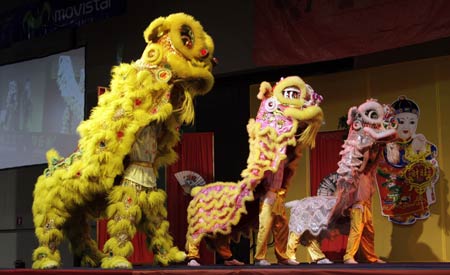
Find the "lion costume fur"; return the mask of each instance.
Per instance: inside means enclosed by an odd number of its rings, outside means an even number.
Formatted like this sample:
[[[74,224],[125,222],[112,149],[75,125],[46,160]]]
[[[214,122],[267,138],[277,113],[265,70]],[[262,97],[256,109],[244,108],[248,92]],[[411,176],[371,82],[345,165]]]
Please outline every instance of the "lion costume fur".
[[[157,129],[155,155],[152,163],[145,163],[144,167],[151,167],[156,178],[158,168],[173,163],[178,158],[173,148],[180,139],[179,126],[184,123],[192,123],[194,118],[193,97],[209,92],[215,82],[212,74],[214,45],[212,38],[204,31],[202,25],[191,16],[183,13],[178,13],[155,19],[143,33],[147,45],[140,59],[127,64],[123,63],[112,68],[112,78],[108,90],[99,96],[98,105],[92,109],[89,118],[81,122],[77,129],[80,136],[77,149],[70,156],[62,158],[54,148],[47,152],[48,167],[38,179],[35,187],[32,209],[36,236],[40,244],[33,252],[33,268],[38,269],[58,268],[62,265],[58,247],[65,237],[69,240],[72,252],[81,258],[82,265],[106,268],[132,268],[131,264],[126,258],[134,252],[131,240],[137,230],[144,230],[149,238],[149,248],[155,253],[154,262],[163,265],[184,260],[186,254],[176,248],[168,231],[167,211],[164,205],[167,196],[163,190],[127,181],[119,182],[127,167],[126,160],[142,131],[150,125]],[[97,244],[90,236],[88,220],[108,217],[108,234],[112,237],[105,243],[104,252],[99,251]]]

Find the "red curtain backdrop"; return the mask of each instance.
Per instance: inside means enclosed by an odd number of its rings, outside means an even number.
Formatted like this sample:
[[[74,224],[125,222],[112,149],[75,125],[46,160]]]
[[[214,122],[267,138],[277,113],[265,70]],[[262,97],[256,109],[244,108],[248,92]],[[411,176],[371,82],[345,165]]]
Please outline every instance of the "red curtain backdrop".
[[[174,173],[185,170],[190,170],[200,174],[208,184],[214,180],[214,146],[213,133],[208,132],[206,133],[183,133],[180,143],[176,146],[175,150],[178,154],[179,158],[176,163],[166,168],[166,191],[168,195],[167,201],[168,219],[170,223],[170,231],[174,239],[174,243],[179,249],[184,250],[185,246],[187,227],[187,208],[190,200],[190,196],[185,194],[174,176]],[[146,237],[144,233],[138,232],[132,241],[134,246],[134,252],[129,259],[134,265],[145,264],[152,264],[153,260],[153,253],[147,250]],[[107,220],[102,220],[97,223],[97,240],[100,249],[103,249],[104,243],[108,240],[107,227]],[[203,243],[200,249],[201,262],[204,264],[214,264],[215,260],[214,253],[206,248]]]
[[[255,0],[253,61],[258,66],[288,65],[301,64],[351,57],[425,42],[450,36],[450,1],[444,0],[425,1],[421,0],[384,0],[368,1],[346,0],[307,0],[303,1],[293,0],[274,1],[270,0]]]
[[[339,153],[347,134],[348,130],[337,130],[339,131],[319,132],[316,137],[316,147],[311,150],[310,159],[310,171],[311,195],[316,195],[319,184],[324,177],[337,170],[340,157]]]
[[[316,195],[320,183],[323,178],[331,173],[336,171],[338,167],[337,163],[340,159],[339,153],[348,131],[346,130],[337,130],[339,131],[321,132],[316,136],[316,147],[311,150],[310,161],[310,169],[311,195]],[[325,238],[322,240],[321,247],[323,251],[330,260],[337,261],[341,261],[344,254],[347,242],[347,235],[333,235],[333,238]]]
[[[166,188],[168,196],[167,205],[168,213],[168,217],[170,224],[170,231],[174,238],[174,242],[180,249],[185,250],[187,226],[187,208],[191,199],[190,195],[184,193],[174,174],[180,171],[189,170],[197,173],[205,179],[206,183],[210,183],[214,181],[214,136],[210,131],[205,133],[186,133],[182,135],[181,141],[176,148],[179,158],[176,163],[168,167],[166,171]],[[214,252],[210,251],[203,242],[200,248],[200,262],[205,265],[214,264],[215,260]]]

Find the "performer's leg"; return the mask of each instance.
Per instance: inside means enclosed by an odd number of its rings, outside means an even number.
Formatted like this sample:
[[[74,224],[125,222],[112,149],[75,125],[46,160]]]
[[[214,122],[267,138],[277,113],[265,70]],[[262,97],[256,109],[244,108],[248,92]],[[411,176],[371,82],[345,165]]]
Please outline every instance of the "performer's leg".
[[[40,213],[34,215],[35,229],[35,233],[40,246],[35,249],[32,255],[33,264],[32,269],[51,269],[60,267],[61,263],[61,258],[58,248],[63,238],[61,227],[65,220],[65,217],[61,217],[56,214],[56,209],[49,207],[48,209],[48,213]]]
[[[312,239],[308,246],[307,245],[307,250],[310,256],[311,260],[311,261],[322,264],[322,263],[326,263],[327,264],[332,263],[326,256],[321,249],[319,241],[316,239]]]
[[[291,231],[290,233],[289,231],[289,235],[287,243],[286,254],[287,257],[292,260],[296,260],[296,253],[300,240],[301,235],[299,235],[296,233]]]
[[[354,258],[355,255],[358,251],[364,226],[363,217],[363,210],[360,208],[352,208],[350,212],[350,217],[351,221],[350,224],[350,231],[347,244],[346,253],[343,259],[345,263],[357,263]]]
[[[239,261],[238,260],[233,258],[233,256],[232,252],[230,248],[230,236],[228,235],[219,235],[213,240],[212,240],[215,251],[224,259],[224,265],[231,266],[237,265],[236,266],[244,265],[244,263]]]
[[[190,266],[200,266],[200,264],[197,260],[200,258],[199,249],[199,244],[195,244],[187,238],[185,248],[187,252],[186,258],[188,261],[187,265]]]
[[[39,246],[34,251],[32,255],[33,262],[32,267],[34,269],[51,269],[60,267],[61,263],[61,258],[58,248],[63,238],[62,225],[66,222],[70,215],[64,207],[64,204],[61,199],[60,190],[53,190],[55,195],[53,196],[47,196],[48,192],[43,185],[38,182],[41,185],[35,190],[39,190],[35,195],[32,208],[33,212],[33,218],[35,229],[35,234],[38,240]]]
[[[138,191],[136,185],[132,186],[122,184],[122,185],[114,187],[109,196],[109,204],[107,208],[107,217],[109,218],[107,229],[110,238],[104,245],[104,252],[108,254],[107,257],[103,258],[101,268],[132,268],[132,264],[126,259],[132,254],[134,249],[131,241],[136,233],[136,225],[141,221],[141,210],[138,204]]]
[[[362,234],[360,247],[361,247],[362,252],[368,261],[374,263],[384,263],[384,261],[380,260],[376,254],[375,255],[374,239],[374,235],[375,235],[372,216],[371,209],[368,207],[364,207],[366,223]]]
[[[149,249],[153,250],[155,263],[165,266],[172,262],[181,262],[185,260],[186,254],[178,249],[173,243],[173,239],[169,232],[169,223],[167,219],[167,210],[165,206],[165,202],[167,196],[164,190],[159,189],[148,191],[147,196],[141,196],[139,199],[145,215],[146,226],[145,224],[146,231],[149,237]]]
[[[269,203],[263,202],[259,214],[259,228],[257,236],[256,250],[255,255],[256,264],[260,263],[263,265],[271,265],[266,260],[267,246],[269,237],[272,229],[273,217],[272,211],[272,207]]]
[[[320,264],[328,264],[332,263],[321,250],[319,239],[317,239],[321,237],[312,235],[309,231],[305,231],[301,236],[300,241],[301,244],[306,247],[311,261]]]
[[[295,265],[300,264],[296,260],[292,260],[286,255],[287,245],[289,234],[289,230],[287,217],[283,207],[282,211],[274,216],[274,220],[272,228],[274,239],[274,248],[275,254],[279,263],[284,264],[291,265]]]
[[[77,256],[81,257],[81,266],[92,267],[96,267],[100,265],[101,259],[105,257],[105,254],[101,252],[98,248],[97,242],[91,238],[90,229],[86,215],[86,213],[82,212],[72,216],[70,220],[64,227],[64,232],[66,232],[66,235],[70,242],[71,248],[72,253]]]

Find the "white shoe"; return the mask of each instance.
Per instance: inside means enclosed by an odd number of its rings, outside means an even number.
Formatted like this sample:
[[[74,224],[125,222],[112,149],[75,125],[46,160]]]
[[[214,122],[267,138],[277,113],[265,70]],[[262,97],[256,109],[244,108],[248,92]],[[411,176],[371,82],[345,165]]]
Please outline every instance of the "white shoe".
[[[195,260],[195,259],[190,260],[187,264],[189,266],[198,266],[202,265]]]
[[[264,259],[262,260],[257,260],[255,263],[256,266],[270,266],[271,264],[270,262]]]
[[[327,258],[324,258],[319,260],[315,263],[320,264],[332,264],[334,263]]]

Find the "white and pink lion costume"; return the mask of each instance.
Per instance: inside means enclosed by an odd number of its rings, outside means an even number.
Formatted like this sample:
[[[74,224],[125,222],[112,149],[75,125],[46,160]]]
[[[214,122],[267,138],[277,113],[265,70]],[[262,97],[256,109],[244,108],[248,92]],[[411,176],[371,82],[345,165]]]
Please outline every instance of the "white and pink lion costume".
[[[348,216],[347,212],[357,202],[358,192],[368,192],[359,189],[363,175],[369,175],[371,188],[376,188],[376,182],[375,169],[386,143],[395,139],[397,126],[392,108],[388,105],[380,104],[376,99],[369,99],[357,107],[351,107],[348,112],[347,123],[349,127],[349,131],[340,153],[341,159],[338,163],[336,190],[335,195],[315,196],[293,201],[286,203],[286,207],[290,209],[289,234],[287,253],[291,259],[295,259],[295,252],[299,243],[304,244],[307,248],[312,261],[320,263],[331,263],[321,251],[319,242],[321,235],[332,229],[345,232],[349,230],[348,220],[341,219]]]

